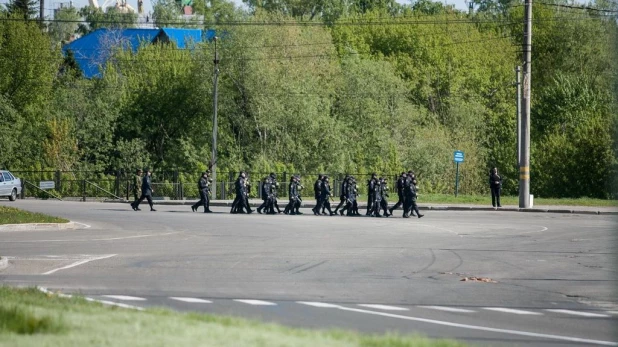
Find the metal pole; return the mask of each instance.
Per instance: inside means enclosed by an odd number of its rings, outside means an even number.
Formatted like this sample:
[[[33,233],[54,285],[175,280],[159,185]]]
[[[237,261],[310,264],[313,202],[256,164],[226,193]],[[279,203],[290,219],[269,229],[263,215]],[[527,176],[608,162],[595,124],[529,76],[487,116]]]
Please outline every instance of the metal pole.
[[[212,199],[216,199],[217,181],[216,182],[217,143],[217,126],[218,128],[217,119],[218,95],[218,83],[219,67],[218,69],[219,58],[217,50],[217,37],[214,37],[215,50],[214,61],[214,77],[213,81],[214,85],[213,92],[213,119],[212,142],[212,150],[211,161],[212,167],[211,167],[213,183],[212,186]]]
[[[459,177],[459,162],[456,162],[456,180],[455,193],[455,197],[459,196],[458,195]]]
[[[521,66],[515,67],[515,85],[517,88],[517,167],[521,161],[521,151],[520,147],[521,131]]]
[[[523,50],[524,56],[523,79],[522,113],[520,146],[521,156],[519,164],[519,208],[530,208],[530,172],[529,168],[530,162],[530,131],[531,91],[531,59],[532,37],[532,0],[525,0],[525,14],[524,37]]]
[[[41,28],[43,28],[44,14],[44,8],[45,4],[44,0],[40,0],[40,4],[39,15],[40,24]]]

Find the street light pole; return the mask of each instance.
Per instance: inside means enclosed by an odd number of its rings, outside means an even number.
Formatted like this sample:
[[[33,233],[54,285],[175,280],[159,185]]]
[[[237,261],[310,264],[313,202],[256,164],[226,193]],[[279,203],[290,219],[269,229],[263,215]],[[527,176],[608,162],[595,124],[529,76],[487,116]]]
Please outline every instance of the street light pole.
[[[519,171],[519,208],[530,208],[530,123],[531,101],[531,66],[532,32],[532,0],[525,0],[525,17],[523,51],[524,55],[523,78],[523,88],[521,116],[521,127]]]
[[[217,185],[216,176],[217,148],[217,128],[218,126],[217,121],[218,99],[218,83],[219,67],[218,69],[219,58],[217,50],[217,42],[218,38],[214,37],[215,52],[214,59],[214,76],[213,81],[214,85],[213,90],[213,119],[212,142],[211,169],[213,183],[212,190],[212,198],[216,199],[216,190]]]
[[[521,148],[520,144],[521,140],[521,68],[519,65],[515,70],[515,84],[517,87],[517,164],[518,168],[521,161]]]

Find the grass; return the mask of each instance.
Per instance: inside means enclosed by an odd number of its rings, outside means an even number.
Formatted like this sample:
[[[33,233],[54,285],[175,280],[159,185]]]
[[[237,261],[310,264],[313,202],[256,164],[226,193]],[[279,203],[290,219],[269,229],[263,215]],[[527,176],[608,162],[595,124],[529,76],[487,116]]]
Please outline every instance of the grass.
[[[93,345],[118,346],[306,346],[405,346],[432,347],[450,347],[465,346],[461,343],[445,340],[434,340],[413,336],[401,336],[393,334],[379,335],[367,335],[335,330],[323,331],[291,328],[273,324],[268,324],[238,318],[192,313],[181,313],[160,309],[149,309],[141,312],[132,310],[106,306],[75,297],[69,299],[42,293],[35,289],[15,289],[7,287],[0,287],[0,312],[11,311],[15,308],[21,312],[26,312],[26,316],[41,323],[34,324],[41,327],[29,334],[18,333],[23,325],[28,325],[27,321],[12,314],[7,317],[9,321],[17,321],[10,330],[0,329],[0,346],[89,346]],[[55,322],[47,327],[44,322],[51,319]],[[0,313],[0,322],[6,319]]]
[[[5,224],[12,224],[35,223],[68,223],[69,221],[65,219],[46,215],[45,214],[37,213],[30,212],[11,207],[5,206],[0,206],[0,225]]]
[[[456,198],[454,195],[438,194],[424,194],[420,193],[418,201],[422,204],[429,203],[452,204],[474,204],[491,206],[491,195],[460,195]],[[618,207],[618,200],[608,200],[588,198],[567,199],[567,198],[560,199],[542,198],[535,196],[534,199],[534,205],[570,206],[584,206],[607,207]],[[502,205],[518,205],[518,196],[502,196],[501,201]]]

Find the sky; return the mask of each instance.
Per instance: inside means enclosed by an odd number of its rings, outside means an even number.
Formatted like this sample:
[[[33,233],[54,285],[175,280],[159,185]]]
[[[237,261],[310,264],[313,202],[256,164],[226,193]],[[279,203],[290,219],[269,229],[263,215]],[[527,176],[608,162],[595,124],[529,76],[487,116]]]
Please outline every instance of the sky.
[[[67,0],[45,0],[46,17],[51,18],[53,17],[53,9],[59,8],[63,3],[63,6],[69,6],[71,2],[74,7],[80,8],[88,5],[88,0],[75,0],[71,1]],[[456,8],[466,10],[467,6],[464,0],[442,0],[448,4],[454,4]],[[145,13],[152,12],[152,4],[151,0],[144,0],[144,7]],[[137,9],[137,0],[126,0],[129,5]],[[112,5],[116,4],[114,0],[98,0],[99,4],[103,5],[105,1]],[[244,6],[241,0],[232,0],[237,6]],[[396,0],[398,3],[409,4],[411,0]],[[0,0],[0,4],[6,4],[9,0]]]

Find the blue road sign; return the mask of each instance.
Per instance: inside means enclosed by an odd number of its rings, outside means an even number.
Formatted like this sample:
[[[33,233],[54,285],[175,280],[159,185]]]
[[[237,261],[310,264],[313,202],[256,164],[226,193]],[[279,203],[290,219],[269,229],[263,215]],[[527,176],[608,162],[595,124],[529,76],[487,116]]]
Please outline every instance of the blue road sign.
[[[464,162],[464,152],[460,151],[455,151],[454,154],[454,162],[458,163],[463,162]]]

